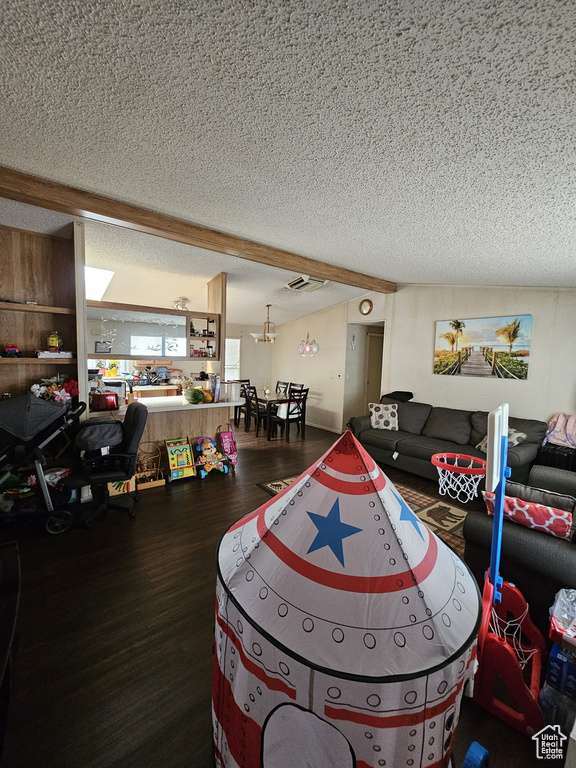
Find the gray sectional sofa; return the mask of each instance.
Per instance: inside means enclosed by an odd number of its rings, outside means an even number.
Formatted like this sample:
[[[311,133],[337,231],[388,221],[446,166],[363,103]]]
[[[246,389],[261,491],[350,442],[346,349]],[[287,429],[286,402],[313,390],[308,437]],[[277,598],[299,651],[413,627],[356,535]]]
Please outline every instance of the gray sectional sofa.
[[[431,479],[438,479],[437,469],[431,462],[431,456],[438,452],[459,453],[485,459],[486,455],[475,447],[487,433],[488,413],[484,411],[471,411],[433,406],[429,404],[411,401],[405,402],[384,396],[379,401],[384,404],[398,404],[398,430],[372,429],[369,415],[353,417],[348,425],[356,437],[371,456],[381,465],[392,466]],[[527,435],[527,439],[508,450],[508,464],[512,472],[511,479],[524,484],[527,480],[530,468],[545,435],[547,426],[543,421],[510,417],[509,426]]]

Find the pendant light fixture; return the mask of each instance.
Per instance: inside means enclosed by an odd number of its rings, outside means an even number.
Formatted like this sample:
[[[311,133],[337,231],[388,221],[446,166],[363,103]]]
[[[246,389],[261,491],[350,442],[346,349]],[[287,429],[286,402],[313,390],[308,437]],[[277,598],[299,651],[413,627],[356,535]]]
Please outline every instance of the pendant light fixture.
[[[314,338],[311,342],[309,338],[309,332],[307,334],[306,340],[303,340],[298,347],[298,352],[302,357],[309,356],[314,357],[319,351],[319,345]]]
[[[255,339],[255,343],[263,342],[264,343],[274,343],[276,338],[278,335],[275,331],[275,324],[269,320],[269,310],[272,304],[267,304],[267,318],[264,324],[263,330],[262,334],[251,333],[250,335]]]

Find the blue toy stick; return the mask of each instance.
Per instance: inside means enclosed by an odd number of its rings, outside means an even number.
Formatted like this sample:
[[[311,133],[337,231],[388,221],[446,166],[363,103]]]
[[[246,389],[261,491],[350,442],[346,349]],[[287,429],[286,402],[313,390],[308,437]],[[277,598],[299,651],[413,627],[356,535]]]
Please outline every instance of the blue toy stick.
[[[511,469],[506,465],[508,450],[508,439],[507,435],[501,435],[501,442],[499,477],[498,483],[495,489],[494,508],[494,517],[492,535],[490,568],[489,573],[489,579],[494,588],[493,593],[493,605],[501,602],[502,596],[501,589],[503,580],[499,573],[501,551],[505,484],[506,478],[510,477]]]

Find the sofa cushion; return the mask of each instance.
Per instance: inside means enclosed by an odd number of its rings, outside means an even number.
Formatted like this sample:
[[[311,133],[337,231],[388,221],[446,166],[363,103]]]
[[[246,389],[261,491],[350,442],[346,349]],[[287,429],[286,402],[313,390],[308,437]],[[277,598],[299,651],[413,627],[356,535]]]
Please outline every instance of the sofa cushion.
[[[568,512],[555,508],[521,500],[516,497],[505,496],[503,512],[506,517],[516,523],[563,539],[570,539],[572,520],[572,515]],[[482,491],[489,515],[494,513],[494,493]]]
[[[391,404],[369,403],[370,418],[371,428],[376,429],[384,429],[394,431],[398,431],[398,407],[397,403]]]
[[[532,443],[541,444],[546,433],[546,423],[537,420],[509,417],[509,427],[515,430],[526,434],[526,441]],[[487,434],[488,428],[488,412],[482,411],[475,411],[471,415],[472,431],[470,440],[473,445],[479,444]]]
[[[508,449],[507,464],[511,469],[521,466],[529,464],[535,460],[538,450],[538,445],[532,442],[526,440],[523,442]]]
[[[410,438],[414,436],[410,433],[401,431],[396,431],[381,429],[367,429],[363,431],[361,436],[363,445],[367,445],[388,451],[394,452],[399,442],[405,438]]]
[[[507,479],[505,487],[505,492],[507,496],[515,497],[525,501],[551,507],[568,512],[572,514],[576,514],[576,498],[569,495],[554,492],[521,484]]]
[[[456,453],[461,452],[461,446],[436,438],[421,436],[408,436],[398,443],[396,450],[402,455],[429,461],[434,454],[439,453]]]
[[[427,437],[450,441],[459,445],[466,445],[471,443],[471,420],[472,412],[464,410],[439,407],[433,407],[423,430],[423,434]]]
[[[512,428],[508,428],[508,446],[513,447],[519,444],[524,441],[527,437],[526,433],[520,432]],[[479,444],[476,445],[476,448],[483,453],[487,453],[488,440],[488,436],[486,435]]]
[[[381,397],[381,403],[389,404],[398,403],[398,412],[399,430],[407,432],[416,435],[420,435],[432,409],[431,405],[425,403],[413,402],[404,402],[385,397]]]
[[[526,419],[511,417],[509,420],[509,427],[510,427],[527,434],[526,441],[532,443],[539,445],[541,445],[546,433],[546,422],[530,419]]]
[[[480,444],[487,435],[488,425],[488,412],[482,411],[474,411],[471,416],[471,442],[474,446]]]

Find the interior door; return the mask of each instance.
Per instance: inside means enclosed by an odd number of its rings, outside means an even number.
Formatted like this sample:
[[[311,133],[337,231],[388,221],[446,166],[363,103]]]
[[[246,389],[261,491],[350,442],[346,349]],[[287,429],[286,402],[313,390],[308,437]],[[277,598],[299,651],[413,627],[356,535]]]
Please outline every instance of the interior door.
[[[367,337],[366,376],[365,401],[365,409],[364,413],[368,413],[368,404],[379,401],[381,393],[382,366],[383,356],[383,343],[384,335],[368,332]]]

